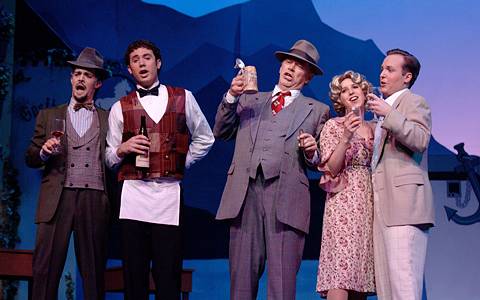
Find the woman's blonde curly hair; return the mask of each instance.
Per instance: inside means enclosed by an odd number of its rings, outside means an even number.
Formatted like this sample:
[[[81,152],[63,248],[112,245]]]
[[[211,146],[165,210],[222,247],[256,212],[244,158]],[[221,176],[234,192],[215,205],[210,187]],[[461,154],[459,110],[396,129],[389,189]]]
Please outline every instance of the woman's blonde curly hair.
[[[341,102],[340,103],[341,83],[342,81],[348,78],[352,80],[352,81],[360,86],[365,95],[369,93],[372,88],[372,84],[366,80],[365,76],[352,70],[349,70],[344,73],[333,77],[329,85],[330,89],[329,95],[331,100],[333,104],[334,109],[340,117],[345,115],[345,108]]]

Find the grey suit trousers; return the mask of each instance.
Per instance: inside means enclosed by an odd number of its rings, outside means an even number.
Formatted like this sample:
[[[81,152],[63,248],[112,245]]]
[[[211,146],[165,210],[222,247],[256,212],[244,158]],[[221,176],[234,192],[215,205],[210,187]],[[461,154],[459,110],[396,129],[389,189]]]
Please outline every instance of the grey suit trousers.
[[[255,179],[250,179],[246,198],[242,210],[237,218],[233,219],[230,229],[230,244],[229,253],[231,282],[230,299],[235,300],[249,300],[256,299],[258,290],[258,282],[265,268],[265,260],[267,264],[267,283],[268,287],[267,298],[275,300],[288,300],[295,299],[296,287],[296,275],[300,266],[303,252],[305,237],[304,233],[278,221],[275,215],[275,202],[283,200],[274,198],[275,192],[278,186],[278,177],[269,180],[265,180],[260,167]]]

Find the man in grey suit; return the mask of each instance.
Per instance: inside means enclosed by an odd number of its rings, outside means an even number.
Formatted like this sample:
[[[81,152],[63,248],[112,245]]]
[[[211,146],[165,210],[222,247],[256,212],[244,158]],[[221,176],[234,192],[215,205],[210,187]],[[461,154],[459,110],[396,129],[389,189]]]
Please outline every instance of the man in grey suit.
[[[383,300],[422,299],[423,277],[428,235],[428,228],[434,225],[434,209],[432,191],[428,176],[428,149],[431,133],[432,123],[429,105],[423,97],[415,94],[410,91],[419,74],[420,64],[416,57],[404,50],[394,49],[389,51],[381,66],[380,85],[385,101],[372,94],[368,95],[370,109],[380,117],[375,132],[374,151],[372,161],[372,180],[374,192],[374,249],[376,286],[378,298]]]
[[[266,260],[268,269],[268,299],[294,299],[296,290],[296,277],[302,258],[305,236],[308,232],[310,215],[310,202],[309,183],[306,173],[306,167],[315,165],[318,160],[317,141],[324,124],[329,117],[329,107],[316,100],[303,96],[300,91],[315,75],[322,75],[322,71],[318,66],[319,55],[317,49],[307,40],[298,40],[288,52],[278,51],[274,54],[281,63],[278,82],[273,91],[250,94],[243,93],[245,84],[244,78],[239,74],[232,81],[231,86],[219,105],[213,130],[215,137],[227,140],[235,138],[236,142],[234,156],[228,172],[227,180],[216,219],[231,219],[229,252],[231,285],[230,291],[231,299],[256,299],[259,279],[263,273]]]
[[[102,85],[102,80],[108,73],[103,67],[103,59],[99,52],[92,48],[85,48],[75,61],[68,61],[72,68],[70,80],[72,88],[72,94],[69,103],[42,110],[38,113],[34,133],[26,153],[26,162],[29,167],[43,169],[39,198],[35,221],[37,225],[36,243],[33,258],[33,299],[49,300],[57,299],[58,286],[63,270],[72,230],[74,234],[75,252],[79,269],[82,276],[85,299],[104,299],[104,270],[106,259],[106,247],[109,216],[109,203],[106,192],[105,146],[108,121],[108,112],[94,106],[93,100],[95,93]]]

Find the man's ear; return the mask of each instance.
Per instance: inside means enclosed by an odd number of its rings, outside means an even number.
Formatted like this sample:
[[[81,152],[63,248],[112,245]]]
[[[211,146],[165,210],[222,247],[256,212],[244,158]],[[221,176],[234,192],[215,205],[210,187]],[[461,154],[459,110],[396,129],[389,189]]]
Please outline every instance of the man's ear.
[[[132,70],[131,70],[130,66],[127,66],[127,71],[128,69],[129,74],[132,74]]]
[[[160,70],[161,66],[161,64],[162,64],[160,59],[157,59],[157,63],[156,61],[157,66],[157,70]]]
[[[409,86],[411,81],[413,77],[412,73],[411,72],[407,72],[404,76],[404,84],[408,86]]]
[[[101,80],[97,80],[96,84],[95,85],[95,89],[99,89],[102,85],[102,81]]]

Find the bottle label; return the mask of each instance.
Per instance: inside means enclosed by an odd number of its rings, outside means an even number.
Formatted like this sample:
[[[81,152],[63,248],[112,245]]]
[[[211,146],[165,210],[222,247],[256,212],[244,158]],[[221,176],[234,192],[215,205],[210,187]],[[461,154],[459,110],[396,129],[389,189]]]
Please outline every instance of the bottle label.
[[[137,155],[136,157],[136,161],[135,163],[136,167],[143,168],[149,168],[149,156],[147,155]]]

